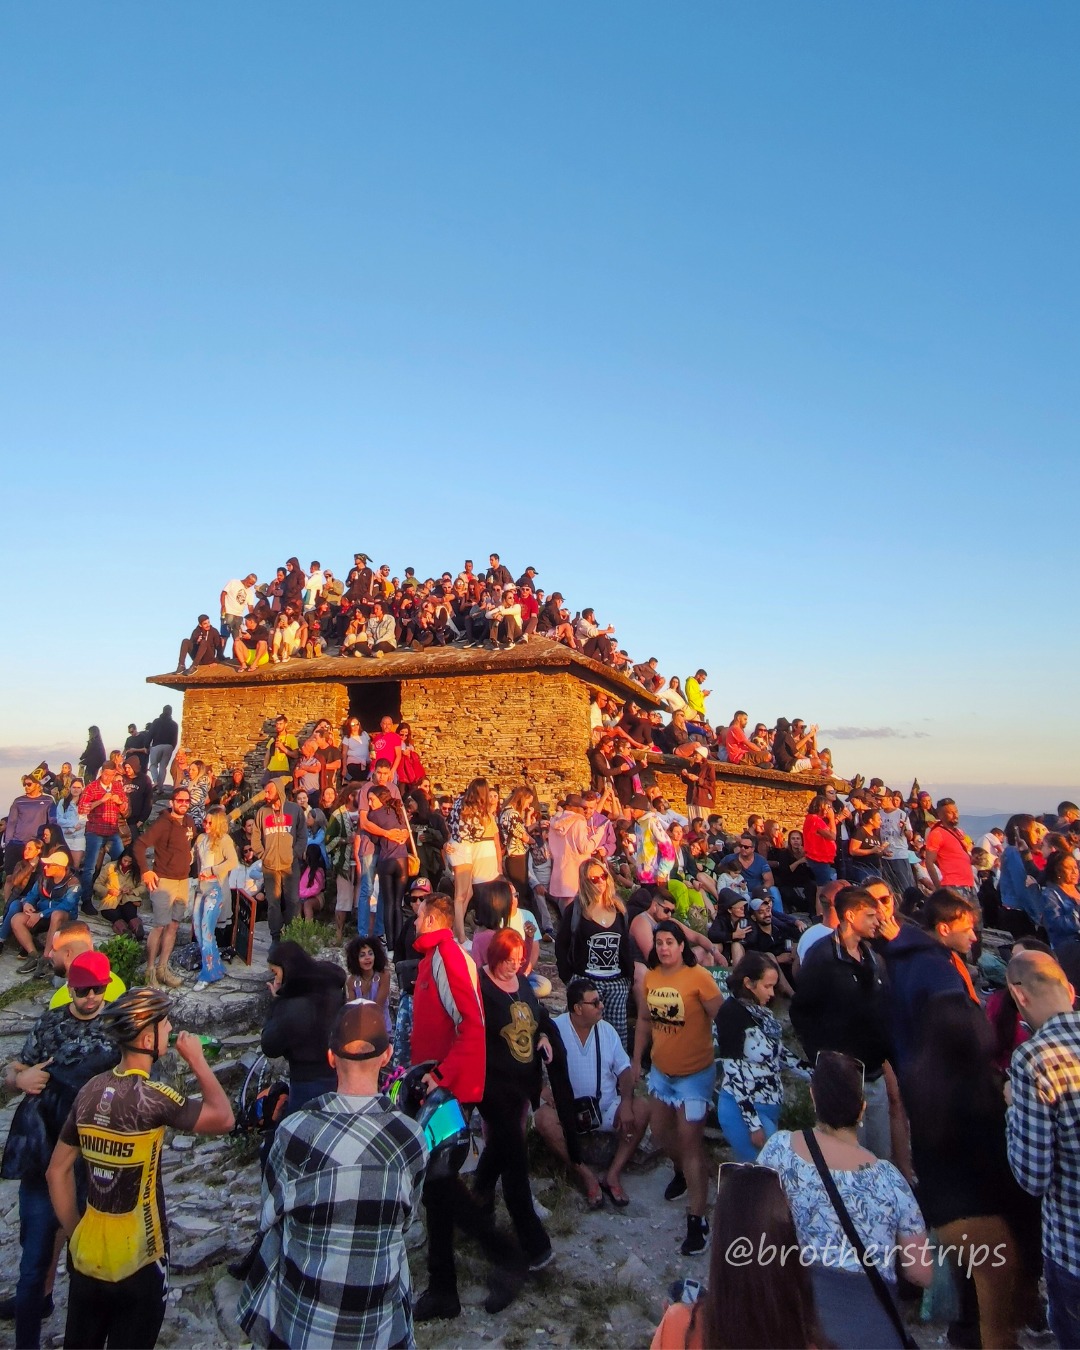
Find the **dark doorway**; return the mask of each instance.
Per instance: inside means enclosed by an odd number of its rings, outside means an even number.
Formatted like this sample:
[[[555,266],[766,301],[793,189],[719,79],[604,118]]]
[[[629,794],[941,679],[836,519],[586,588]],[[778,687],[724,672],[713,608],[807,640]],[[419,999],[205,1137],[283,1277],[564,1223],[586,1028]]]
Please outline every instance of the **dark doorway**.
[[[378,732],[382,717],[389,716],[394,720],[395,726],[401,721],[401,687],[399,681],[364,681],[349,685],[349,715],[359,719],[364,730],[370,733]]]

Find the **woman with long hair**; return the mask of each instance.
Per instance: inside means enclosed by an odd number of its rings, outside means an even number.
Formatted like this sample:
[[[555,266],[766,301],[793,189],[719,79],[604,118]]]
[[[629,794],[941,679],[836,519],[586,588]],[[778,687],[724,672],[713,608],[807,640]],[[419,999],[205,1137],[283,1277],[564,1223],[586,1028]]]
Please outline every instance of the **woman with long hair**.
[[[345,999],[346,972],[335,962],[315,960],[295,942],[278,940],[271,945],[267,955],[272,1003],[261,1037],[261,1048],[268,1058],[284,1057],[288,1064],[290,1085],[287,1111],[291,1113],[319,1095],[336,1090],[336,1076],[327,1062],[330,1029]]]
[[[314,923],[317,913],[323,909],[325,901],[324,896],[326,885],[326,861],[323,850],[319,843],[309,842],[305,854],[305,860],[298,882],[298,895],[300,902],[302,917]]]
[[[385,833],[377,837],[376,873],[379,883],[379,901],[387,943],[392,947],[395,943],[403,921],[402,905],[407,879],[407,860],[410,849],[409,837],[401,840],[389,838]],[[368,820],[384,832],[408,832],[409,828],[406,812],[400,797],[388,790],[382,792],[376,787],[369,791],[367,811]]]
[[[718,1116],[721,1129],[739,1162],[752,1162],[766,1142],[777,1131],[784,1093],[781,1071],[802,1069],[801,1060],[784,1045],[782,1024],[767,1008],[776,992],[780,971],[775,959],[766,953],[747,952],[731,971],[728,978],[728,995],[715,1019],[723,1077],[718,1099]]]
[[[836,863],[838,830],[835,814],[831,803],[824,793],[817,793],[808,805],[802,828],[802,835],[805,858],[817,886],[823,886],[837,879]]]
[[[200,991],[221,980],[225,973],[216,939],[217,924],[224,902],[230,872],[239,865],[235,847],[228,831],[228,815],[222,806],[213,806],[206,810],[202,832],[195,841],[195,853],[198,875],[192,918],[193,933],[199,946],[201,959],[200,973],[194,989]]]
[[[96,779],[107,759],[107,754],[100,730],[96,725],[91,725],[88,731],[88,740],[80,759],[81,775],[85,783]]]
[[[708,1289],[691,1303],[679,1300],[668,1308],[652,1340],[651,1350],[788,1350],[812,1350],[825,1344],[817,1322],[811,1278],[799,1255],[798,1235],[778,1174],[771,1168],[748,1163],[721,1164],[718,1192],[714,1211]],[[773,1262],[732,1260],[733,1253],[777,1252]]]
[[[411,726],[406,722],[401,722],[396,730],[401,738],[400,759],[397,774],[397,780],[403,796],[408,794],[414,787],[426,778],[426,771],[412,738]]]
[[[887,846],[881,837],[881,814],[877,807],[860,812],[858,825],[848,842],[846,873],[854,885],[859,885],[867,877],[880,874]]]
[[[77,871],[81,868],[85,851],[86,818],[78,813],[78,802],[85,788],[83,778],[75,777],[71,779],[67,790],[61,798],[57,808],[57,822],[63,834],[66,845],[71,855],[73,868]]]
[[[530,835],[539,818],[539,807],[535,792],[527,783],[514,788],[499,813],[498,821],[503,852],[503,873],[515,888],[520,906],[533,910],[533,903],[527,875],[527,857],[532,840]]]
[[[386,950],[378,937],[358,936],[351,939],[345,950],[346,966],[349,973],[346,982],[346,997],[351,1000],[361,999],[376,1003],[382,1012],[389,1036],[394,1034],[389,1011],[389,997],[391,989],[391,978]]]
[[[1000,921],[1014,937],[1033,935],[1042,921],[1042,899],[1041,890],[1043,861],[1039,851],[1047,832],[1046,826],[1029,814],[1018,814],[1009,818],[1005,827],[1006,844],[1001,857],[999,879],[999,892],[1002,910]]]
[[[1042,890],[1043,923],[1051,946],[1056,953],[1063,944],[1080,940],[1080,863],[1071,852],[1055,851],[1048,859],[1043,875],[1044,884]]]
[[[476,778],[470,782],[463,793],[455,799],[448,816],[449,842],[446,849],[446,857],[453,873],[455,913],[454,932],[459,943],[465,940],[464,919],[472,893],[473,875],[478,846],[484,839],[488,816],[488,784],[485,778]]]
[[[644,1055],[651,1048],[651,1068],[649,1073],[650,1123],[655,1144],[673,1160],[674,1174],[664,1193],[668,1201],[688,1192],[687,1233],[681,1247],[682,1255],[698,1255],[708,1245],[709,1225],[705,1216],[708,1185],[708,1164],[704,1148],[704,1127],[715,1084],[712,1024],[724,997],[710,974],[701,968],[682,927],[669,918],[657,923],[644,982],[645,1005],[649,1014],[638,1016],[633,1060],[634,1078],[640,1077]]]
[[[666,705],[671,713],[680,712],[685,713],[688,705],[682,691],[681,681],[678,676],[672,676],[669,680],[666,687],[657,695],[658,700]]]
[[[863,1064],[850,1056],[823,1050],[818,1054],[811,1077],[810,1091],[815,1113],[814,1129],[797,1132],[779,1130],[764,1146],[757,1161],[778,1171],[791,1209],[803,1258],[808,1259],[824,1341],[845,1350],[874,1346],[894,1350],[902,1345],[894,1294],[898,1270],[916,1286],[927,1288],[933,1279],[933,1259],[928,1249],[924,1220],[909,1185],[892,1162],[880,1160],[859,1144],[856,1132],[865,1110]],[[822,1172],[827,1173],[890,1300],[885,1305],[847,1234]]]
[[[1006,1113],[1002,1075],[993,1065],[994,1034],[983,1012],[966,995],[944,994],[928,1000],[922,1015],[920,1044],[901,1085],[911,1127],[912,1160],[920,1205],[930,1227],[936,1230],[941,1248],[950,1255],[959,1278],[974,1282],[983,1347],[1016,1347],[1019,1331],[1036,1307],[1038,1282],[1041,1271],[1040,1200],[1025,1193],[1012,1175],[1007,1158]],[[971,1260],[971,1252],[984,1249],[995,1254],[992,1261]]]
[[[633,954],[625,905],[615,888],[613,879],[602,861],[591,857],[581,863],[578,873],[578,892],[563,914],[555,937],[555,957],[560,978],[567,985],[576,976],[589,978],[596,983],[604,1003],[604,1018],[612,1024],[626,1048],[628,1039],[627,1004],[633,978]]]

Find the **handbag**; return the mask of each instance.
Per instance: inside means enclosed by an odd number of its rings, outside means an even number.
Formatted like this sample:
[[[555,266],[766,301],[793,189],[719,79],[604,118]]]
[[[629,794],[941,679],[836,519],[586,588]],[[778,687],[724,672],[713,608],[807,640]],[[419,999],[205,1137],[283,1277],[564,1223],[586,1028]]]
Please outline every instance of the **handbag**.
[[[574,1097],[572,1105],[575,1127],[579,1134],[590,1134],[600,1129],[602,1125],[602,1117],[600,1109],[601,1075],[602,1071],[601,1062],[600,1035],[598,1026],[593,1029],[596,1061],[596,1092],[594,1096]]]
[[[893,1296],[876,1264],[868,1259],[865,1246],[860,1237],[825,1161],[819,1143],[811,1129],[803,1129],[802,1135],[810,1156],[818,1171],[833,1209],[882,1309],[892,1324],[905,1350],[918,1350],[918,1343],[909,1335]]]

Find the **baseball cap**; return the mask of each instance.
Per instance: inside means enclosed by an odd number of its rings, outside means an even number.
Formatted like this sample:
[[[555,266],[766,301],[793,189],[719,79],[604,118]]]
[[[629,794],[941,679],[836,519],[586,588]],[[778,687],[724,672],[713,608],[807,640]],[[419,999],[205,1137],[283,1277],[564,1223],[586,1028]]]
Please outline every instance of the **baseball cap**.
[[[630,799],[629,805],[631,809],[647,811],[651,808],[647,797],[640,793],[636,793]]]
[[[409,896],[431,895],[432,891],[432,886],[430,880],[424,877],[417,877],[409,886]]]
[[[101,951],[82,952],[70,964],[67,971],[67,983],[72,988],[82,988],[109,984],[111,969],[108,957]]]
[[[765,903],[772,903],[772,897],[767,895],[753,898],[749,901],[749,906],[752,912],[757,912]]]
[[[67,854],[59,850],[41,858],[41,866],[59,866],[66,867],[70,865],[70,860]]]
[[[330,1033],[329,1041],[330,1049],[336,1057],[356,1061],[366,1061],[381,1055],[390,1044],[383,1013],[374,1001],[357,999],[348,1003],[339,1011]]]

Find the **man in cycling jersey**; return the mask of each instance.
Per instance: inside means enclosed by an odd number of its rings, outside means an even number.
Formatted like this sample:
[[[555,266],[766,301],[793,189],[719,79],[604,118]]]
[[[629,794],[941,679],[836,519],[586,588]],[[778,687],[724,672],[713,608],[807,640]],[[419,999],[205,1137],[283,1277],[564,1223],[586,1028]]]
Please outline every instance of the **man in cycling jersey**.
[[[160,989],[142,988],[124,994],[100,1014],[100,1021],[122,1050],[119,1066],[90,1080],[79,1094],[62,1130],[46,1175],[53,1207],[69,1243],[70,1273],[65,1345],[155,1345],[164,1317],[168,1287],[168,1236],[160,1165],[165,1127],[201,1134],[221,1134],[231,1130],[235,1119],[228,1098],[207,1064],[198,1036],[184,1032],[177,1038],[177,1051],[190,1067],[204,1096],[189,1099],[165,1084],[151,1081],[148,1072],[166,1050],[171,1029],[168,996]],[[75,1190],[75,1167],[80,1154],[87,1165],[88,1187],[85,1211],[80,1219]]]

